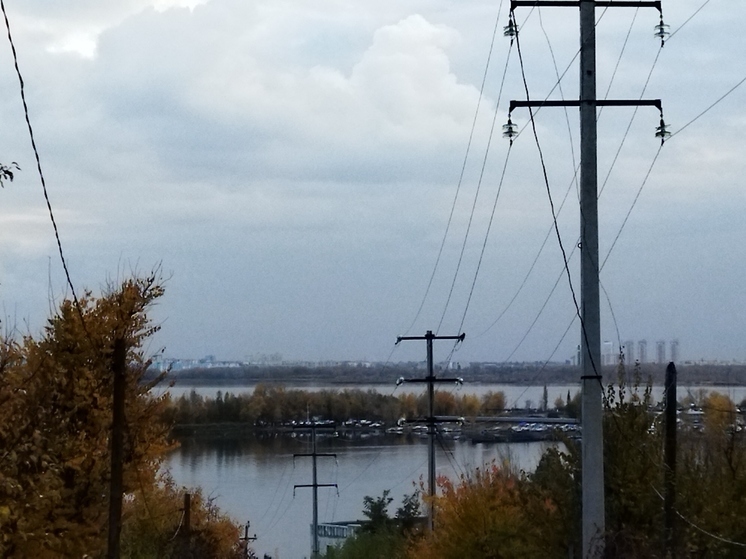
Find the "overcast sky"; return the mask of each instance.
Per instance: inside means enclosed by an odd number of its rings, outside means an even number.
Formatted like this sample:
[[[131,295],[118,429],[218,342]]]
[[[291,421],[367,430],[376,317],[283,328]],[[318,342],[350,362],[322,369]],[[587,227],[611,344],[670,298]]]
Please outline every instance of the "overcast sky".
[[[511,99],[525,99],[518,52],[502,34],[509,2],[474,0],[319,1],[277,0],[7,0],[6,5],[25,82],[29,110],[63,246],[76,290],[99,289],[113,278],[162,265],[167,292],[153,314],[163,328],[150,347],[172,357],[236,359],[277,352],[289,359],[424,360],[425,344],[409,342],[392,351],[397,334],[421,335],[430,329],[445,335],[468,334],[456,361],[570,359],[580,336],[556,235],[550,234],[552,217],[534,138],[527,128],[510,149],[500,134]],[[653,136],[660,119],[657,109],[606,108],[599,117],[600,244],[603,259],[624,225],[602,272],[602,337],[614,343],[647,338],[650,357],[656,341],[679,339],[681,359],[746,359],[746,234],[743,142],[745,85],[666,143],[641,189],[661,143]],[[653,33],[660,16],[655,9],[598,8],[598,97],[662,99],[667,123],[675,134],[746,77],[745,4],[720,0],[664,0],[664,19],[674,34],[662,50]],[[0,162],[18,161],[23,171],[0,194],[0,291],[7,325],[38,332],[53,302],[68,294],[27,132],[9,43],[0,44]],[[517,9],[524,71],[532,98],[577,98],[578,13],[572,8]],[[578,158],[578,110],[542,109],[535,118],[554,203],[559,209],[559,227],[579,294],[578,207],[573,170]],[[453,220],[422,312],[417,315],[436,261],[454,200]],[[499,26],[481,99],[480,91],[496,21]],[[528,123],[528,111],[517,108],[512,117],[520,129]],[[457,190],[473,122],[475,127],[461,187]],[[436,358],[444,358],[452,344],[436,344]],[[497,131],[487,149],[495,110]]]

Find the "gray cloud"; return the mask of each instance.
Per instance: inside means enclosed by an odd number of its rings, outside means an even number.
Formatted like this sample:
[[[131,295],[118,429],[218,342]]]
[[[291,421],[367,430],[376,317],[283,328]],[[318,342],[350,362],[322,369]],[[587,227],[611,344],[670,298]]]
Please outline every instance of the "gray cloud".
[[[326,2],[210,0],[200,3],[135,0],[128,2],[27,2],[11,10],[33,121],[75,283],[95,288],[113,275],[160,262],[171,276],[165,301],[155,311],[165,325],[159,339],[170,355],[240,358],[252,353],[277,351],[296,358],[387,358],[393,339],[411,324],[430,276],[450,210],[475,109],[497,8],[488,2]],[[743,159],[740,154],[743,92],[738,90],[702,119],[665,145],[602,274],[622,339],[679,337],[684,357],[746,358],[742,349],[744,290]],[[563,268],[555,237],[550,236],[530,279],[502,320],[480,338],[517,291],[552,223],[534,142],[528,130],[515,142],[464,327],[470,337],[456,358],[501,360],[511,354],[536,316]],[[36,328],[47,314],[49,289],[58,297],[65,292],[25,130],[8,48],[0,49],[0,103],[5,133],[0,140],[2,160],[19,160],[24,170],[2,194],[3,302]],[[673,38],[662,52],[644,96],[663,99],[667,121],[677,131],[746,75],[736,7],[708,6]],[[470,213],[508,51],[508,41],[498,35],[464,180],[438,274],[414,332],[437,328],[448,295]],[[636,21],[609,95],[638,98],[659,46],[651,35],[658,14],[609,9],[599,23],[599,91],[605,93],[630,23]],[[639,112],[600,201],[602,249],[611,247],[659,146],[653,134],[659,115],[647,108]],[[577,51],[577,14],[555,10],[518,14],[527,79],[534,98],[548,94],[557,79],[542,24],[562,73]],[[570,190],[558,221],[566,247],[574,246],[579,221],[571,160],[578,153],[576,111],[567,113],[575,145],[571,150],[565,113],[542,109],[536,119],[556,203]],[[470,237],[442,330],[459,328],[508,150],[500,135],[492,141]],[[575,310],[564,277],[514,359],[546,359],[557,345]],[[633,112],[606,108],[600,118],[599,170],[604,178]],[[516,53],[513,49],[495,124],[504,124],[508,100],[525,97]],[[663,7],[673,30],[700,6],[689,0]],[[569,358],[578,340],[576,326],[559,346],[555,358]],[[562,83],[565,96],[577,95],[577,70],[572,65]],[[604,310],[604,338],[617,339],[610,311]],[[393,359],[423,357],[415,347],[398,349]],[[529,115],[517,110],[513,120],[525,126]]]

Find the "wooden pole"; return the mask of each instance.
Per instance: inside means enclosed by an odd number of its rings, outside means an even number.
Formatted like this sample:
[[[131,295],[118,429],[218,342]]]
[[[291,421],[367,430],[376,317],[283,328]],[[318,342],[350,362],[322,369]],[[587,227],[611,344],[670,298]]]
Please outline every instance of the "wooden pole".
[[[124,338],[115,338],[112,356],[113,390],[111,447],[109,507],[107,559],[120,559],[120,543],[121,521],[123,494],[123,450],[125,411],[125,397],[126,379],[125,375],[126,363],[126,345]]]
[[[184,535],[187,543],[191,534],[191,497],[190,493],[185,493],[184,498]]]

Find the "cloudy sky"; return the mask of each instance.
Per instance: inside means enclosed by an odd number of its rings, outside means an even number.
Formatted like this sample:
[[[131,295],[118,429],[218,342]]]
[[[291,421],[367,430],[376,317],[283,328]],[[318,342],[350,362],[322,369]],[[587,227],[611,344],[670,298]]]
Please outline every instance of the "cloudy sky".
[[[99,289],[114,278],[161,265],[168,290],[153,314],[163,328],[151,347],[173,357],[238,359],[276,352],[289,359],[424,359],[424,345],[410,342],[392,351],[397,334],[468,334],[455,360],[567,360],[580,335],[559,248],[536,145],[529,128],[510,145],[500,134],[511,99],[525,99],[518,51],[502,34],[509,2],[474,0],[319,1],[265,0],[11,0],[5,2],[25,83],[30,116],[75,289]],[[746,234],[743,142],[745,86],[734,91],[688,127],[683,128],[746,77],[745,5],[721,0],[664,1],[664,17],[673,34],[663,50],[652,32],[660,17],[655,9],[598,9],[598,96],[619,99],[660,98],[673,136],[662,149],[654,134],[660,118],[656,109],[606,108],[599,117],[599,174],[602,259],[613,246],[602,272],[602,337],[612,342],[647,339],[651,356],[655,340],[680,340],[681,359],[746,359]],[[68,294],[28,136],[10,46],[4,38],[0,47],[0,162],[18,161],[23,171],[0,194],[0,292],[6,324],[37,332],[53,303]],[[577,9],[520,9],[516,11],[524,70],[532,98],[577,98]],[[577,110],[543,109],[535,120],[555,206],[562,238],[578,291],[578,203],[573,171],[578,159]],[[512,119],[522,129],[528,122],[528,112],[517,108]],[[452,348],[445,342],[436,346],[440,359]],[[453,210],[440,260],[438,254]]]

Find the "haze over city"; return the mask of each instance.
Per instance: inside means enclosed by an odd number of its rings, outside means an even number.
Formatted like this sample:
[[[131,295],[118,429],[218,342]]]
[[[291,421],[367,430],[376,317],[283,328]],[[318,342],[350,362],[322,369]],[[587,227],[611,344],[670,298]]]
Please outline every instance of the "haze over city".
[[[517,49],[503,34],[509,2],[455,1],[299,2],[295,0],[135,0],[103,2],[27,0],[7,6],[37,145],[70,274],[77,291],[101,289],[111,280],[161,265],[167,292],[154,313],[162,328],[150,349],[173,357],[242,360],[251,355],[281,353],[286,359],[396,361],[424,359],[424,344],[393,344],[401,334],[468,334],[454,358],[461,362],[571,360],[580,336],[531,126],[510,143],[501,137],[511,99],[526,99]],[[599,115],[599,153],[602,337],[614,344],[647,339],[651,357],[657,340],[677,340],[682,360],[745,360],[746,246],[743,136],[746,67],[745,4],[680,0],[662,4],[671,35],[663,48],[653,32],[660,19],[657,10],[597,10],[599,98],[660,99],[671,137],[662,148],[654,135],[661,116],[654,108],[604,108]],[[1,163],[19,162],[21,169],[0,193],[1,298],[7,327],[38,332],[56,301],[69,295],[28,137],[11,50],[6,40],[0,50]],[[576,10],[517,10],[523,66],[531,98],[578,99]],[[578,159],[577,109],[544,108],[536,114],[536,126],[575,291],[579,290],[577,243],[579,218],[574,172]],[[517,108],[511,116],[520,131],[530,122],[527,110]],[[453,215],[438,266],[432,275],[452,209]],[[445,357],[453,345],[437,344],[436,359]]]

